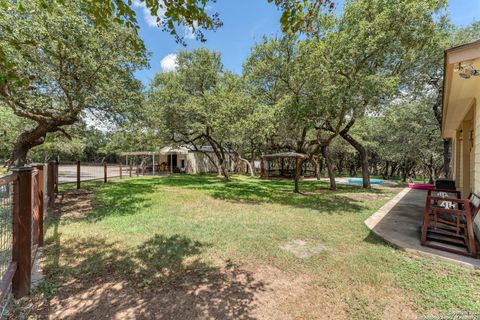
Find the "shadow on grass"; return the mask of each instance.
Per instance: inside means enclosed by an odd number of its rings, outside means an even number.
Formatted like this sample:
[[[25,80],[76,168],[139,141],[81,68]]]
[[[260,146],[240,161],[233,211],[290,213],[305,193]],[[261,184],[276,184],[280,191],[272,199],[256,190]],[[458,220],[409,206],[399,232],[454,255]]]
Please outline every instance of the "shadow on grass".
[[[334,191],[328,190],[328,183],[317,181],[301,181],[301,188],[302,194],[295,194],[292,190],[293,182],[288,180],[263,180],[242,176],[233,176],[231,182],[225,182],[222,178],[212,175],[169,175],[169,176],[119,180],[105,184],[101,182],[94,182],[84,183],[83,187],[92,193],[93,199],[92,209],[87,214],[87,220],[93,222],[100,220],[108,216],[119,216],[132,215],[138,212],[152,207],[152,201],[159,192],[177,192],[171,189],[179,188],[199,191],[214,198],[228,202],[248,204],[257,204],[270,203],[314,210],[320,213],[337,214],[356,212],[365,208],[365,203],[379,196],[385,196],[387,191],[376,189],[367,190],[356,186],[338,185],[338,190]],[[64,185],[65,196],[72,198],[70,204],[75,203],[76,190]],[[361,196],[352,198],[352,194]]]
[[[252,273],[228,263],[224,266],[215,266],[200,260],[199,256],[207,245],[180,235],[167,236],[156,234],[139,246],[125,248],[121,244],[109,241],[101,236],[89,237],[77,239],[65,237],[59,232],[60,216],[53,216],[49,221],[53,234],[45,240],[44,259],[44,271],[47,279],[38,287],[47,297],[47,301],[37,307],[34,313],[42,317],[83,319],[118,318],[190,319],[197,318],[236,319],[253,319],[251,313],[255,306],[255,294],[265,290],[265,283],[256,280]]]
[[[341,212],[352,212],[357,211],[363,208],[361,201],[355,200],[344,195],[353,193],[376,194],[382,194],[386,192],[376,189],[366,190],[356,186],[338,185],[338,190],[334,191],[329,190],[329,184],[318,181],[305,181],[301,182],[301,194],[297,194],[293,193],[293,182],[288,180],[262,180],[255,178],[234,176],[230,182],[224,182],[221,178],[210,175],[190,175],[176,176],[172,175],[157,180],[157,185],[165,187],[177,187],[203,191],[217,199],[233,202],[240,202],[250,204],[273,203],[301,208],[308,208],[326,213]]]
[[[396,249],[398,248],[392,245],[376,234],[372,231],[370,230],[368,234],[363,240],[365,242],[374,245],[383,246],[388,247],[392,249]]]

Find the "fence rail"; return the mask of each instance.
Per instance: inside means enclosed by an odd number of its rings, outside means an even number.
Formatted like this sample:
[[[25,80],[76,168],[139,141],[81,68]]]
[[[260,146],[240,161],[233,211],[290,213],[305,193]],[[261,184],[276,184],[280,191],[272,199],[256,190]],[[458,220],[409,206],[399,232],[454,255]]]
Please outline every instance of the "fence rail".
[[[12,295],[17,298],[27,295],[30,289],[32,266],[36,258],[38,248],[43,246],[44,224],[46,204],[53,205],[58,189],[58,164],[49,162],[48,167],[44,164],[37,164],[25,167],[11,169],[12,173],[6,176],[0,177],[0,319],[3,315]]]
[[[136,176],[149,174],[145,165],[130,165],[98,163],[82,163],[78,161],[71,163],[64,163],[50,162],[46,164],[34,164],[30,166],[12,169],[10,174],[0,177],[0,318],[2,318],[12,296],[20,298],[28,294],[31,286],[31,276],[33,263],[37,256],[38,248],[43,246],[44,224],[46,213],[46,207],[51,208],[54,204],[58,189],[59,183],[75,182],[79,189],[81,181],[96,180],[102,180],[106,182],[112,178],[121,178],[125,176]]]
[[[102,163],[86,163],[78,161],[76,162],[63,162],[58,164],[58,184],[71,183],[76,183],[78,190],[80,187],[82,182],[97,180],[102,180],[106,182],[114,178],[119,178],[154,174],[149,168],[142,164],[131,165]]]

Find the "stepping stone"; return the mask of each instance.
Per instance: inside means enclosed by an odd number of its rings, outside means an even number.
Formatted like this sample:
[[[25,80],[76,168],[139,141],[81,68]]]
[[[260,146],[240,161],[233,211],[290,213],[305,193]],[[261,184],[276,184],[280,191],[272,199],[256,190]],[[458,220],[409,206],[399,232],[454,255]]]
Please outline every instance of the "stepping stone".
[[[296,239],[288,242],[280,246],[281,249],[288,251],[292,253],[296,256],[300,258],[308,258],[316,254],[318,254],[328,249],[324,245],[320,244],[310,244],[304,240]]]

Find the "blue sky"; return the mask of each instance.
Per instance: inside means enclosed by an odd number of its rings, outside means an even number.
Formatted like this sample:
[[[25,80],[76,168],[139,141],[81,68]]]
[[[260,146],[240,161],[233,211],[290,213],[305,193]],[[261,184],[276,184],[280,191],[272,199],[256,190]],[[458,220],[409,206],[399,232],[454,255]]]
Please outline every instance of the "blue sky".
[[[162,58],[164,69],[172,66],[174,62],[174,54],[179,50],[189,50],[201,46],[221,52],[224,66],[233,72],[240,73],[244,62],[248,56],[253,45],[261,40],[263,36],[272,36],[280,33],[279,26],[280,13],[274,5],[265,0],[218,0],[211,10],[218,12],[224,24],[222,28],[214,32],[206,32],[207,42],[203,43],[189,38],[188,30],[185,31],[187,47],[177,44],[172,36],[162,31],[156,26],[142,6],[136,7],[140,28],[140,34],[152,56],[150,62],[150,68],[137,72],[137,76],[143,83],[147,84],[157,72],[162,71]],[[466,25],[480,18],[480,0],[450,0],[448,9],[452,23],[459,25]]]

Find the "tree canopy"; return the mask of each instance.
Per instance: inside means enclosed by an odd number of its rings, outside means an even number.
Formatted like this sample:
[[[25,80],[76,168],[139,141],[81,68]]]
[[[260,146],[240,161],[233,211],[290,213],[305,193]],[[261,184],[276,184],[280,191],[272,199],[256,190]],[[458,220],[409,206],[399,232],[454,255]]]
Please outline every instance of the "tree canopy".
[[[39,2],[34,0],[13,3],[9,10],[0,16],[0,45],[5,56],[0,68],[10,76],[0,82],[0,99],[16,116],[25,119],[26,128],[17,138],[9,161],[18,165],[25,163],[28,151],[33,147],[44,143],[47,133],[61,131],[67,135],[66,127],[89,117],[101,117],[112,120],[121,120],[121,114],[137,102],[141,102],[141,83],[133,76],[134,70],[147,65],[146,51],[137,51],[131,40],[140,41],[137,35],[128,28],[123,27],[113,21],[104,28],[95,28],[91,23],[91,17],[84,15],[78,2],[74,1],[49,7],[50,10],[41,10]],[[31,10],[26,11],[22,6],[27,6]]]

